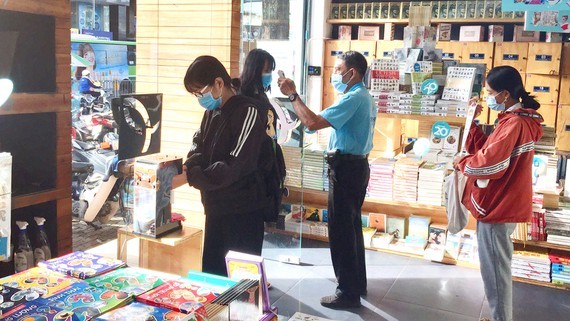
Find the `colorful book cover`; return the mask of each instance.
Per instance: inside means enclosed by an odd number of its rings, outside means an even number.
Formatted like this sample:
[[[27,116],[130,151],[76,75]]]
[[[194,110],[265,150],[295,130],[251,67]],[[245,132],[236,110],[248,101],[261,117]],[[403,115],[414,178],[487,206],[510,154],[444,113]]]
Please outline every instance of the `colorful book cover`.
[[[435,261],[442,261],[445,255],[447,227],[444,225],[436,224],[432,224],[429,228],[429,234],[427,246],[424,254],[424,258]]]
[[[57,308],[46,305],[38,300],[37,301],[29,302],[22,304],[3,315],[1,319],[7,321],[34,321],[38,320],[45,321],[72,321],[72,314]]]
[[[378,213],[370,213],[369,216],[369,226],[376,229],[379,232],[386,232],[386,214]]]
[[[406,234],[406,218],[401,217],[389,216],[387,217],[386,232],[395,236],[393,237],[395,238],[404,238]]]
[[[35,267],[16,274],[0,279],[0,284],[11,287],[20,289],[22,290],[29,289],[39,293],[41,297],[49,297],[73,284],[81,281],[62,274],[38,267]]]
[[[39,293],[30,289],[26,289],[22,290],[15,288],[7,286],[0,286],[0,290],[2,298],[2,300],[0,303],[0,316],[5,314],[9,311],[20,305],[34,300],[40,297]]]
[[[263,304],[262,305],[262,312],[267,312],[271,310],[269,295],[268,291],[266,275],[263,261],[263,257],[259,256],[242,253],[234,251],[229,251],[226,256],[226,264],[229,277],[233,279],[245,279],[250,278],[254,279],[256,278],[260,280],[261,291]]]
[[[100,276],[94,277],[86,280],[87,283],[94,286],[127,293],[133,296],[136,296],[155,288],[159,286],[169,279],[166,279],[158,273],[140,268],[127,267],[118,269]]]
[[[137,301],[147,304],[161,307],[184,313],[191,313],[195,312],[202,315],[206,315],[205,305],[215,299],[218,295],[210,288],[180,279],[181,280],[170,280],[156,288],[136,297]]]
[[[124,261],[106,258],[98,255],[86,253],[81,251],[77,251],[64,256],[63,256],[39,263],[38,266],[72,276],[78,278],[84,279],[100,275],[125,265]]]
[[[159,307],[147,305],[139,302],[133,302],[133,303],[106,313],[94,319],[100,321],[123,321],[127,320],[132,321],[167,321],[177,321],[188,320],[203,321],[204,319],[202,316],[193,314],[186,314]]]
[[[67,289],[48,298],[38,299],[53,307],[69,312],[72,316],[72,321],[85,321],[90,320],[104,313],[127,304],[132,301],[132,297],[127,293],[100,288],[95,287],[85,283],[75,283]]]

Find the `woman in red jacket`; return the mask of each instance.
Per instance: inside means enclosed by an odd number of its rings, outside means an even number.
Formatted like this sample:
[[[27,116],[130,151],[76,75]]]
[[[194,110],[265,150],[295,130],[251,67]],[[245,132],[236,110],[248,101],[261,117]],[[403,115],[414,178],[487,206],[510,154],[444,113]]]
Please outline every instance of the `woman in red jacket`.
[[[467,139],[465,149],[470,154],[456,161],[454,165],[468,177],[462,201],[477,220],[477,234],[481,273],[486,294],[494,321],[512,321],[512,286],[511,263],[513,247],[510,237],[515,228],[517,222],[528,222],[532,214],[532,164],[534,153],[534,143],[540,139],[543,133],[541,125],[542,116],[535,111],[541,106],[524,88],[520,74],[515,68],[508,66],[500,66],[492,69],[487,76],[486,86],[487,96],[486,101],[489,108],[500,112],[497,126],[491,136],[486,136],[477,125],[472,124]],[[477,114],[481,112],[480,104],[477,108]]]

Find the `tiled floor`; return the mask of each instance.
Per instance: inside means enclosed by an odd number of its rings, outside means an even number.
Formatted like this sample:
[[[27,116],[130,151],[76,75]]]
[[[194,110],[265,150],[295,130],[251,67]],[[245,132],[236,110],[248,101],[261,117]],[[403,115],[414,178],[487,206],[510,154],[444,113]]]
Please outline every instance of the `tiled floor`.
[[[279,308],[280,321],[285,321],[297,311],[334,320],[351,321],[369,320],[408,321],[477,321],[481,317],[489,317],[489,312],[478,270],[429,262],[425,260],[367,250],[368,296],[362,299],[363,307],[344,311],[333,310],[320,306],[319,301],[322,296],[332,294],[336,286],[328,248],[326,243],[303,240],[303,248],[300,252],[301,265],[292,265],[279,262],[276,258],[281,254],[299,253],[299,251],[279,249],[276,244],[282,245],[291,242],[272,235],[266,235],[263,254],[269,281],[272,285],[270,295],[272,304]],[[514,321],[526,321],[570,320],[570,292],[514,282]],[[114,257],[116,253],[116,240],[90,250],[100,254]],[[136,265],[136,257],[131,257],[131,253],[136,253],[136,245],[132,240],[129,244],[129,265]]]

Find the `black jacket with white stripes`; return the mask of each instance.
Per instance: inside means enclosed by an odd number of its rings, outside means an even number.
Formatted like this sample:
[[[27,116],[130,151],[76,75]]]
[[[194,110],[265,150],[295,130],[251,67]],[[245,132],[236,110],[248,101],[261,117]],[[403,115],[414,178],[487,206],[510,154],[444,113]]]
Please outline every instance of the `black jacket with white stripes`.
[[[200,190],[203,204],[207,215],[225,215],[255,211],[265,206],[266,188],[260,167],[263,162],[260,158],[263,144],[266,139],[267,107],[260,106],[253,99],[240,95],[236,95],[230,98],[220,109],[205,112],[199,130],[195,133],[192,146],[186,162],[189,185]]]

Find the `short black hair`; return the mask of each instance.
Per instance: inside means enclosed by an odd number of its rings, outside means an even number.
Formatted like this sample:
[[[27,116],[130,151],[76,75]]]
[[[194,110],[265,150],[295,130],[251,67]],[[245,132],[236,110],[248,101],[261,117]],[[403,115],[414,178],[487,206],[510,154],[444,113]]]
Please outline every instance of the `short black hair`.
[[[367,62],[365,58],[361,53],[354,51],[347,51],[336,58],[343,60],[348,68],[355,68],[363,78],[366,74],[366,71],[368,66]]]
[[[188,68],[184,80],[184,84],[187,91],[192,93],[208,85],[212,85],[216,78],[220,77],[224,82],[224,87],[231,87],[232,85],[231,79],[226,69],[218,59],[212,56],[198,56]]]
[[[525,90],[521,75],[514,67],[508,66],[497,66],[490,70],[487,76],[486,82],[495,92],[508,91],[514,99],[521,102],[524,108],[530,108],[536,110],[540,108],[540,103],[534,99],[534,96],[531,96],[530,93]]]

